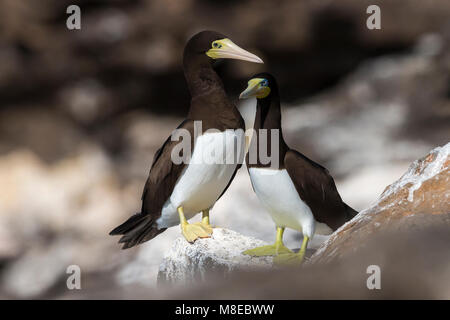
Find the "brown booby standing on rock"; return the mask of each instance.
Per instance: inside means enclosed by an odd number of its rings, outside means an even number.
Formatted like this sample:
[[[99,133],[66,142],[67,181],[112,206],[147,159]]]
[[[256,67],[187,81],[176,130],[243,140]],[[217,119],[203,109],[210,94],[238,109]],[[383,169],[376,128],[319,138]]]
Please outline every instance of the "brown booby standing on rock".
[[[276,255],[274,261],[280,263],[290,262],[301,263],[309,240],[313,237],[314,233],[323,234],[329,234],[358,213],[343,202],[337,190],[333,179],[327,169],[316,163],[300,153],[288,147],[283,138],[281,126],[280,100],[276,79],[268,73],[254,75],[248,83],[248,87],[241,93],[240,98],[257,97],[257,104],[253,137],[250,143],[250,148],[246,158],[246,162],[254,191],[265,209],[268,211],[276,225],[277,233],[275,244],[247,250],[243,253],[254,256]],[[284,246],[282,241],[283,233],[286,227],[303,232],[304,238],[299,253],[294,253]],[[274,168],[271,163],[264,163],[261,158],[260,134],[267,132],[267,136],[263,143],[267,143],[263,150],[265,156],[278,148],[279,161]],[[270,130],[278,130],[278,134],[272,141],[272,134],[277,134]]]
[[[172,160],[172,152],[180,141],[172,141],[170,136],[155,154],[148,178],[143,191],[141,212],[134,215],[110,232],[110,235],[123,235],[118,243],[124,243],[123,249],[129,248],[151,239],[169,227],[181,224],[182,233],[188,242],[192,242],[198,238],[209,237],[212,233],[212,228],[209,222],[209,210],[227,189],[241,165],[241,161],[228,161],[229,150],[237,150],[236,154],[244,156],[244,122],[236,107],[227,97],[222,81],[213,68],[214,59],[224,58],[244,60],[259,63],[264,63],[259,57],[239,47],[224,35],[211,31],[203,31],[193,36],[185,46],[183,58],[183,68],[191,96],[191,103],[187,119],[182,122],[177,129],[189,133],[192,147],[189,161],[178,164]],[[202,222],[190,224],[186,221],[199,212],[203,212]],[[195,138],[194,123],[201,124],[202,132]]]

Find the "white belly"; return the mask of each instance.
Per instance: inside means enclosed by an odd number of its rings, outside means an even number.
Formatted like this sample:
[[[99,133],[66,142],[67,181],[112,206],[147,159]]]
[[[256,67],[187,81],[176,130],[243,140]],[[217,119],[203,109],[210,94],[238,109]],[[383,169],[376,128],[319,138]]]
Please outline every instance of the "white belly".
[[[301,231],[310,238],[314,235],[315,229],[317,224],[317,232],[323,234],[329,234],[333,231],[324,224],[316,222],[310,208],[306,203],[302,201],[288,173],[285,169],[281,170],[277,170],[264,168],[250,168],[249,171],[253,187],[257,196],[262,204],[269,213],[277,226],[282,227],[287,227],[292,229]]]
[[[211,133],[205,133],[197,138],[194,150],[190,162],[185,168],[180,176],[170,197],[163,206],[161,216],[157,221],[158,228],[166,228],[179,224],[179,220],[177,208],[182,206],[187,220],[203,210],[209,209],[213,206],[229,182],[236,168],[237,164],[235,160],[231,156],[233,150],[239,151],[239,159],[241,162],[244,154],[244,140],[243,131],[226,130],[225,132]]]

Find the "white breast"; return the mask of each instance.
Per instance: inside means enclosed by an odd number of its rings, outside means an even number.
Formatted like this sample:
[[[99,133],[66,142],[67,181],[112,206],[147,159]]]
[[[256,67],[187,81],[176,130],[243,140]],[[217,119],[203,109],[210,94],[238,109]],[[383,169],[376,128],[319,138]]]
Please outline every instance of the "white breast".
[[[235,160],[231,157],[233,149],[239,151],[240,159],[242,159],[244,152],[244,141],[243,131],[227,130],[223,132],[211,133],[205,133],[197,138],[194,150],[190,162],[185,168],[180,176],[170,197],[163,206],[161,217],[157,221],[158,228],[165,228],[175,225],[179,223],[177,208],[182,205],[187,219],[189,219],[203,210],[211,208],[215,203],[229,182],[236,168],[237,164]]]
[[[250,168],[249,171],[253,187],[258,198],[269,213],[277,226],[290,228],[301,231],[310,238],[314,235],[316,224],[318,228],[318,233],[325,234],[329,234],[332,230],[324,224],[316,222],[309,207],[300,197],[288,173],[285,169],[279,170],[264,168]]]

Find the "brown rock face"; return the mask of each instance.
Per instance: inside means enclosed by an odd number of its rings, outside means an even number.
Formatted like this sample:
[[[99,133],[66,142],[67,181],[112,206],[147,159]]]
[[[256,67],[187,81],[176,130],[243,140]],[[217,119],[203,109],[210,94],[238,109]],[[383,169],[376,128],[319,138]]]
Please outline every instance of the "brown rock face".
[[[449,156],[450,142],[444,146],[436,148],[426,156],[414,162],[406,173],[397,181],[386,188],[377,202],[367,209],[362,211],[358,215],[335,232],[328,241],[323,244],[312,257],[308,263],[329,262],[355,252],[366,246],[372,234],[386,231],[411,232],[431,226],[448,227],[450,232],[450,172],[449,168],[450,160]]]

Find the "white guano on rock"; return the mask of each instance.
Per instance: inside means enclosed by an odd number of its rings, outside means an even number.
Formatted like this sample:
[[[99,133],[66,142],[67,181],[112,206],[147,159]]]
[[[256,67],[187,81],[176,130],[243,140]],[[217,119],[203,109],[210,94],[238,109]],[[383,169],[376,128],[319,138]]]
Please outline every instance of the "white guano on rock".
[[[173,244],[171,249],[165,256],[160,266],[158,276],[158,283],[188,283],[199,279],[203,279],[209,274],[213,274],[221,276],[225,276],[232,271],[259,268],[272,268],[272,257],[252,257],[241,254],[245,250],[259,246],[268,245],[264,241],[242,235],[236,232],[227,229],[219,228],[214,228],[213,234],[211,238],[198,239],[192,244],[188,243],[184,238],[180,237]]]

